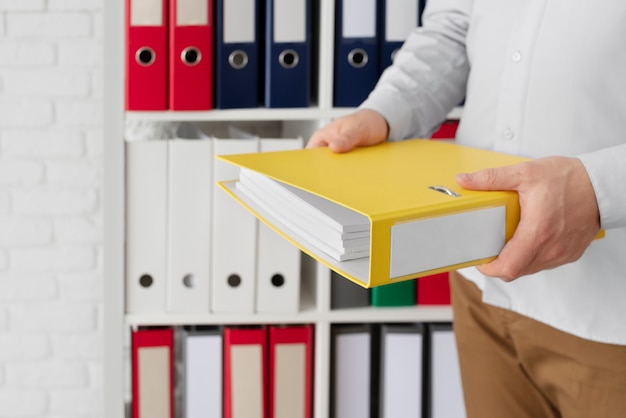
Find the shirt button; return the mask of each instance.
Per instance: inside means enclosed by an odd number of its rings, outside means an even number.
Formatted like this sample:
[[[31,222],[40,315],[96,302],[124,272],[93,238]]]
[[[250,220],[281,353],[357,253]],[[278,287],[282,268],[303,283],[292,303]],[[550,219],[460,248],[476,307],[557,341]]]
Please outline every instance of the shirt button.
[[[505,129],[503,133],[505,139],[508,140],[512,140],[514,137],[515,136],[513,131],[510,129]]]
[[[512,60],[515,62],[517,62],[521,61],[522,57],[521,52],[519,51],[515,51],[512,56]]]

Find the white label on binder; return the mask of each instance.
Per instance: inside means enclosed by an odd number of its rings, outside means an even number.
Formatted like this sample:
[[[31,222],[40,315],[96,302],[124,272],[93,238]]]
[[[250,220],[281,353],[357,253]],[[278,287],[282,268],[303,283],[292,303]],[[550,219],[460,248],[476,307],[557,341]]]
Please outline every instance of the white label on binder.
[[[274,403],[275,407],[274,414],[274,418],[290,418],[306,415],[306,400],[305,396],[306,388],[306,345],[302,343],[293,343],[291,344],[277,344],[275,348],[275,368]]]
[[[334,417],[366,418],[370,416],[370,401],[369,397],[370,389],[370,335],[366,333],[351,333],[337,336],[336,342],[335,365],[336,369],[335,394],[335,406]]]
[[[224,43],[250,43],[255,41],[256,23],[255,0],[224,0],[223,7],[223,39]]]
[[[388,41],[397,41],[401,42],[405,41],[411,31],[418,26],[418,0],[386,0],[385,27],[385,39]]]
[[[185,376],[186,382],[186,418],[203,417],[216,417],[221,416],[222,410],[222,335],[189,335],[186,342],[186,358],[187,364]]]
[[[384,382],[383,405],[383,417],[421,417],[422,404],[421,400],[422,386],[421,382],[422,370],[422,335],[417,333],[412,334],[396,333],[391,332],[385,336],[384,362],[383,377]]]
[[[176,26],[193,26],[208,25],[209,17],[209,0],[171,0],[176,2]]]
[[[456,344],[454,337],[454,331],[437,331],[432,333],[432,379],[431,383],[432,387],[432,418],[443,418],[452,417],[465,418],[466,414]]]
[[[391,236],[390,277],[392,278],[481,259],[497,255],[503,247],[505,243],[506,210],[504,206],[463,212],[445,216],[440,216],[397,224],[391,227]]]
[[[262,368],[263,366],[262,347],[259,345],[249,345],[243,344],[231,347],[231,376],[232,385],[231,389],[233,418],[263,418],[263,387],[264,385]]]
[[[163,9],[162,0],[131,0],[130,9],[130,26],[163,26],[163,17],[162,13]]]
[[[139,418],[170,418],[170,393],[171,389],[169,368],[170,360],[170,350],[166,347],[147,347],[138,349],[139,389]]]
[[[343,11],[342,22],[343,32],[342,34],[344,38],[372,38],[376,36],[376,26],[377,22],[376,9],[376,0],[343,0]]]
[[[274,27],[273,35],[275,43],[288,42],[306,42],[306,0],[274,0],[274,13],[273,17]]]

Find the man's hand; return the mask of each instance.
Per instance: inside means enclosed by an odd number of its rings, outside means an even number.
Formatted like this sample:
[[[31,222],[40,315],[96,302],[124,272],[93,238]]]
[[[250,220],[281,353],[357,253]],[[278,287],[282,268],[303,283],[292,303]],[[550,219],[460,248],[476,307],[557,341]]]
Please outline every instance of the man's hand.
[[[334,152],[341,153],[349,151],[356,147],[374,145],[383,142],[387,139],[388,131],[388,126],[386,121],[382,115],[373,110],[361,109],[352,114],[336,119],[313,134],[307,144],[307,148],[323,147],[327,146]]]
[[[513,281],[521,276],[556,267],[576,260],[581,257],[600,229],[599,212],[594,191],[583,164],[577,158],[549,157],[507,167],[488,169],[469,174],[461,174],[457,176],[457,181],[463,188],[475,190],[514,190],[518,192],[521,211],[521,218],[515,233],[495,260],[478,268],[485,276],[498,277],[505,281]]]

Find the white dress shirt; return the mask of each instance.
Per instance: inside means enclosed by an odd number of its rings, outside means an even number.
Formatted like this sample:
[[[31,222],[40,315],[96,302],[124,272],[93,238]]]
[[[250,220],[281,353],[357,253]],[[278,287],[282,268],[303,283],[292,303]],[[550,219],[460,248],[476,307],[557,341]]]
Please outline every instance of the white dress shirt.
[[[394,65],[385,72],[375,89],[361,107],[377,110],[384,115],[390,126],[389,140],[428,136],[467,93],[457,137],[457,143],[535,158],[553,155],[577,156],[586,168],[594,188],[600,211],[601,225],[606,231],[606,238],[593,242],[579,261],[505,283],[497,279],[483,277],[475,268],[460,271],[482,288],[484,302],[512,310],[572,334],[595,341],[626,345],[626,23],[626,2],[622,0],[432,0],[427,3],[423,27],[416,29],[396,56]]]

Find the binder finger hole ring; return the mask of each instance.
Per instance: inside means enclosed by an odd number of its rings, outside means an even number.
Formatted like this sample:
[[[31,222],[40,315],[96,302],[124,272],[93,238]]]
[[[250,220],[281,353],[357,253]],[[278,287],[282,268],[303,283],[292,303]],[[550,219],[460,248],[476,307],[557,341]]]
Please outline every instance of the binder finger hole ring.
[[[281,274],[274,274],[271,278],[271,282],[274,287],[280,287],[284,285],[285,281],[285,279],[283,275]]]
[[[245,51],[241,50],[235,50],[229,54],[228,61],[231,66],[235,69],[242,69],[246,67],[248,63],[248,55]]]
[[[355,68],[361,68],[365,66],[368,62],[368,55],[366,51],[360,48],[357,48],[350,51],[348,55],[348,61],[351,66]]]
[[[148,66],[154,63],[156,57],[156,53],[152,48],[148,47],[142,47],[137,50],[135,57],[137,63],[143,66]]]
[[[297,52],[291,49],[288,49],[281,52],[279,56],[279,62],[282,67],[286,69],[291,69],[297,66],[299,62],[299,56]]]
[[[182,280],[183,284],[186,288],[194,288],[196,283],[196,279],[194,275],[192,274],[185,274]]]
[[[227,278],[227,282],[229,286],[234,288],[238,287],[241,283],[242,281],[240,276],[236,274],[232,274]]]
[[[144,274],[140,276],[139,281],[140,286],[144,288],[148,288],[151,287],[154,281],[151,275],[147,274]]]
[[[182,62],[189,66],[194,66],[198,64],[201,60],[202,56],[201,51],[194,47],[188,47],[182,50],[181,57]]]

